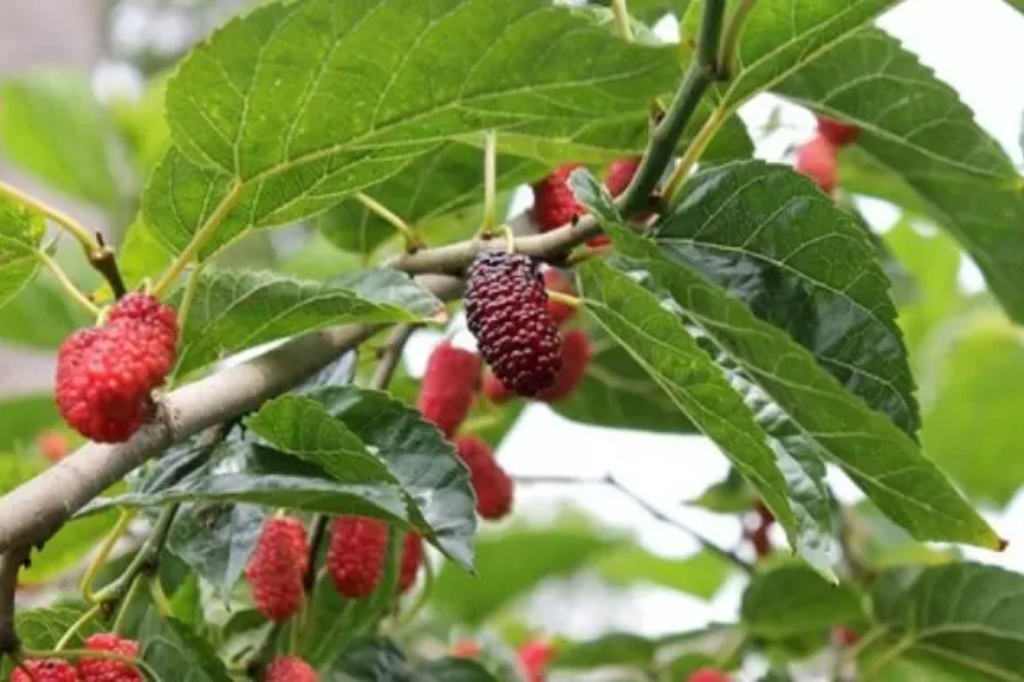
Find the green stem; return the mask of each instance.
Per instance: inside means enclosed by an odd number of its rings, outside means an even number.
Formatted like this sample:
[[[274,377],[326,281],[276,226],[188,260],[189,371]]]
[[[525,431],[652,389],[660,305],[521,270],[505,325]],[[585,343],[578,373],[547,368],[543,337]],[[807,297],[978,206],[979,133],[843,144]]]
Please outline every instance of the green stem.
[[[79,222],[70,216],[40,200],[35,198],[12,186],[0,181],[0,195],[8,198],[39,213],[52,220],[71,234],[82,246],[87,256],[91,256],[94,252],[98,251],[100,247],[92,233]]]
[[[202,272],[205,266],[205,262],[200,262],[193,270],[190,274],[186,286],[181,303],[178,309],[178,314],[177,318],[179,330],[184,333],[191,307],[197,291]]]
[[[81,628],[97,616],[102,611],[102,605],[98,604],[94,604],[75,621],[61,637],[55,645],[55,650],[59,651],[65,648],[70,641],[78,632]]]
[[[734,72],[736,58],[738,51],[738,47],[743,28],[758,0],[739,0],[724,31],[718,59],[718,79],[723,80],[728,80]]]
[[[373,213],[387,222],[401,233],[406,243],[407,252],[413,252],[425,246],[425,242],[415,229],[399,216],[382,204],[364,193],[356,193],[355,198]]]
[[[627,5],[627,0],[612,0],[612,10],[614,15],[617,28],[620,34],[625,41],[630,42],[634,42],[634,35],[632,29],[630,16]]]
[[[116,543],[122,536],[135,515],[134,511],[121,508],[119,518],[113,529],[107,536],[97,555],[91,563],[80,583],[80,589],[85,602],[91,605],[97,604],[98,600],[92,589],[98,573],[109,557]]]
[[[140,575],[136,575],[127,592],[120,601],[118,613],[111,630],[116,633],[122,632],[123,627],[131,606],[134,602],[142,586],[144,578]]]
[[[666,184],[664,194],[669,205],[673,204],[687,176],[712,140],[727,120],[729,112],[727,108],[720,106],[715,108],[710,116],[690,144],[680,162],[674,170]]]
[[[244,187],[241,182],[236,181],[229,192],[221,201],[214,211],[193,236],[188,245],[177,257],[150,292],[157,298],[162,297],[192,261],[196,259],[201,250],[216,232],[224,221],[240,200]]]
[[[161,616],[165,618],[173,614],[173,608],[163,588],[158,575],[153,575],[146,578],[148,585],[151,598],[158,610]]]
[[[77,303],[88,312],[91,316],[95,318],[99,316],[100,310],[70,279],[57,262],[52,258],[41,250],[37,250],[35,253],[37,259],[50,270],[63,290],[67,293],[69,297]]]
[[[616,203],[626,216],[645,208],[664,170],[674,156],[677,143],[705,93],[715,78],[716,70],[716,59],[725,8],[725,0],[705,0],[703,7],[703,17],[696,58],[692,61],[665,115],[652,132],[647,149],[632,181]]]
[[[171,525],[180,505],[174,504],[163,509],[149,536],[122,575],[95,595],[95,600],[106,603],[110,609],[120,608],[122,603],[127,600],[127,595],[136,588],[137,578],[144,574],[154,575],[157,566],[159,555],[163,548]]]
[[[547,294],[550,300],[570,306],[574,308],[578,308],[582,305],[582,301],[580,298],[554,290],[548,289]]]
[[[493,130],[485,132],[484,175],[485,192],[484,199],[484,207],[481,232],[486,235],[492,233],[497,224],[496,217],[496,195],[497,133]]]

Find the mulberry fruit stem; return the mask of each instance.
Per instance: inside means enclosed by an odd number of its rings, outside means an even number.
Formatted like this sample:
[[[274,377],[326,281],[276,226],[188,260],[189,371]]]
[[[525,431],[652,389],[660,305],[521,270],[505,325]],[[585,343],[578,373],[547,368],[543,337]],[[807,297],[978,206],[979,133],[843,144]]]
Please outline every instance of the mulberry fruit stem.
[[[497,146],[497,133],[493,130],[485,132],[484,165],[484,206],[481,233],[486,234],[491,233],[496,225],[496,184]]]
[[[146,577],[150,595],[159,612],[162,617],[167,617],[173,614],[173,609],[163,587],[158,575],[152,575]]]
[[[399,216],[388,208],[365,193],[360,192],[355,194],[355,198],[367,209],[394,227],[403,237],[406,243],[406,253],[414,253],[427,245],[419,232]]]
[[[202,249],[218,230],[224,221],[240,201],[245,185],[236,180],[229,191],[194,235],[188,245],[183,249],[154,286],[151,293],[154,297],[159,299],[163,297],[190,263],[197,258]]]
[[[56,223],[63,229],[70,233],[82,246],[87,256],[91,258],[93,254],[100,250],[100,245],[91,232],[82,224],[70,216],[42,201],[0,180],[0,196],[6,197],[43,215]]]
[[[35,254],[37,259],[46,267],[50,270],[60,286],[66,292],[68,296],[89,313],[92,317],[96,318],[100,315],[100,310],[70,279],[59,264],[51,257],[41,250],[36,250]]]
[[[96,556],[89,566],[80,583],[80,590],[85,602],[91,605],[97,605],[98,601],[97,595],[93,593],[93,587],[98,573],[109,557],[116,543],[120,539],[135,516],[135,510],[122,509],[119,517],[113,529],[108,534]]]
[[[550,300],[575,308],[582,306],[582,300],[578,297],[551,289],[545,289]]]
[[[121,597],[117,616],[112,626],[111,630],[116,633],[123,632],[124,625],[131,606],[138,595],[143,585],[145,578],[141,575],[136,575],[133,579],[126,593]]]
[[[59,652],[66,647],[73,637],[88,623],[98,616],[102,610],[102,605],[98,604],[94,604],[86,611],[69,627],[56,643],[54,647],[55,652]]]
[[[612,0],[612,8],[617,28],[622,38],[628,42],[633,42],[634,38],[631,24],[631,20],[627,5],[627,0]]]
[[[178,311],[177,319],[179,332],[184,336],[187,322],[191,306],[195,297],[204,267],[206,263],[199,263],[190,273],[188,279]]]

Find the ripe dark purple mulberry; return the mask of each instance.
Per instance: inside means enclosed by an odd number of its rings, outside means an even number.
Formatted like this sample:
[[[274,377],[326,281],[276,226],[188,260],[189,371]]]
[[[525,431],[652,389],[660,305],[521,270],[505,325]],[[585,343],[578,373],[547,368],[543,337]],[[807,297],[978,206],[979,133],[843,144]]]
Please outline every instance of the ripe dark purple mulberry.
[[[480,252],[469,268],[465,304],[468,327],[477,340],[481,354],[504,385],[522,396],[531,397],[553,385],[561,369],[561,342],[557,323],[549,310],[549,300],[537,263],[528,256],[493,250]]]

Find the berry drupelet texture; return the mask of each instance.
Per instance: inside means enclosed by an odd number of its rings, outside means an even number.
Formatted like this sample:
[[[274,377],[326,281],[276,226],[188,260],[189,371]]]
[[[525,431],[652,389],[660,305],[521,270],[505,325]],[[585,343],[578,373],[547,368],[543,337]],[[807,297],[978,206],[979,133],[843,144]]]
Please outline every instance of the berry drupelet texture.
[[[55,397],[59,412],[69,424],[84,436],[98,442],[116,443],[126,441],[142,424],[151,411],[150,393],[163,383],[174,364],[178,332],[174,311],[150,296],[133,293],[114,305],[103,327],[79,330],[67,338],[58,352]]]
[[[476,354],[457,347],[446,340],[437,345],[429,357],[418,398],[417,405],[424,417],[433,423],[449,438],[455,434],[467,415],[472,404],[481,363]]]
[[[32,675],[20,667],[12,671],[10,682],[33,682],[33,677],[36,682],[79,682],[79,677],[74,667],[66,661],[61,659],[52,658],[39,660],[26,660],[23,665]]]
[[[260,535],[246,571],[246,577],[250,585],[255,606],[265,617],[274,622],[284,622],[297,612],[304,598],[303,577],[308,565],[308,541],[305,528],[299,520],[285,516],[268,520]]]
[[[77,664],[77,671],[79,678],[82,682],[142,682],[144,679],[141,673],[131,665],[118,660],[82,657]],[[133,640],[123,638],[114,633],[99,633],[91,636],[85,640],[85,648],[89,650],[117,654],[127,659],[134,660],[138,654],[138,643]]]
[[[532,185],[534,204],[531,213],[534,222],[543,233],[572,222],[576,218],[586,212],[585,208],[578,204],[568,184],[569,176],[574,169],[582,167],[578,164],[564,164],[540,181]]]
[[[564,400],[573,394],[585,376],[591,357],[590,341],[585,332],[581,330],[574,330],[564,337],[561,356],[562,360],[562,367],[556,380],[552,386],[538,394],[538,399],[548,402],[556,402]]]
[[[497,461],[490,446],[484,441],[474,436],[462,436],[456,442],[458,456],[465,464],[470,473],[470,481],[477,500],[476,507],[478,513],[483,519],[498,520],[511,512],[514,499],[514,482]]]
[[[303,659],[291,656],[283,656],[275,659],[268,665],[264,673],[264,682],[319,682],[319,674]]]
[[[522,396],[531,397],[553,385],[561,368],[561,342],[557,324],[548,308],[549,301],[536,262],[528,256],[493,250],[480,252],[469,268],[465,300],[465,308],[468,327],[477,340],[480,352],[498,378],[507,387]]]
[[[350,599],[361,599],[371,595],[382,577],[387,549],[387,526],[382,520],[356,516],[340,516],[332,522],[327,558],[327,569],[335,587],[340,594]],[[422,562],[423,552],[422,540],[418,535],[410,533],[403,538],[403,552],[401,561],[399,590],[404,593],[413,585]]]

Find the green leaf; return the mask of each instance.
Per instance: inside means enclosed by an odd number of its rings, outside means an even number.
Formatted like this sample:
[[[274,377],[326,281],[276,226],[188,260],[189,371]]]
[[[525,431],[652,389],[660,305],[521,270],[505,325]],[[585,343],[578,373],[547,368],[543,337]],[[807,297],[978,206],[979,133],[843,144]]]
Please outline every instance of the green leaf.
[[[150,608],[141,626],[138,639],[140,645],[139,658],[151,667],[160,678],[178,680],[182,682],[230,682],[231,678],[223,662],[208,642],[191,631],[188,626],[172,617],[162,616],[155,608]]]
[[[741,618],[744,628],[754,636],[770,639],[783,639],[827,629],[833,626],[860,621],[865,617],[861,596],[849,583],[830,585],[808,568],[798,565],[783,565],[756,576],[744,593],[741,608]]]
[[[874,569],[878,570],[907,565],[932,565],[945,563],[959,559],[959,553],[954,549],[934,549],[923,543],[916,542],[901,528],[887,518],[867,499],[845,510],[845,532],[847,545],[856,559]]]
[[[309,394],[313,398],[322,402],[328,413],[341,422],[375,452],[408,495],[413,519],[420,520],[424,536],[435,541],[441,550],[465,567],[472,567],[472,540],[476,528],[475,501],[465,468],[457,457],[454,448],[432,424],[424,419],[419,411],[391,397],[385,392],[347,386],[323,389]]]
[[[425,662],[415,670],[406,655],[393,640],[383,637],[364,637],[349,643],[330,670],[334,679],[357,680],[361,682],[498,682],[496,678],[479,663],[468,659],[446,658]]]
[[[435,152],[417,159],[400,172],[365,192],[414,227],[428,239],[445,224],[444,218],[482,203],[484,196],[483,173],[483,153],[479,148],[450,141]],[[322,215],[319,221],[320,229],[334,245],[346,251],[368,254],[397,234],[396,229],[355,199],[349,199]],[[543,174],[543,166],[526,159],[502,155],[497,160],[497,190],[510,190]],[[463,234],[450,236],[469,239],[481,224],[467,222]]]
[[[749,98],[769,88],[793,72],[799,72],[835,45],[841,44],[889,8],[896,5],[899,0],[820,0],[808,3],[802,0],[760,0],[747,20],[737,50],[734,76],[718,93],[723,106],[733,110]],[[684,35],[695,35],[700,16],[700,4],[691,2],[683,22]]]
[[[15,614],[15,628],[22,645],[27,648],[39,650],[52,650],[60,639],[83,614],[84,609],[70,607],[54,606],[55,607],[31,609],[25,608],[17,610]],[[84,625],[68,642],[69,648],[82,647],[84,638],[99,631],[99,623],[94,619]],[[12,667],[11,658],[4,656],[0,662],[0,677],[7,680]]]
[[[543,529],[520,529],[480,535],[476,541],[475,563],[477,575],[472,577],[456,567],[446,564],[440,569],[431,593],[432,606],[461,622],[471,625],[481,624],[507,605],[531,591],[544,579],[572,574],[586,566],[598,556],[620,545],[622,540],[601,535],[592,528],[570,528],[556,526]]]
[[[633,356],[670,397],[682,413],[718,444],[755,488],[792,538],[796,533],[795,522],[786,495],[786,484],[764,432],[755,423],[753,415],[708,356],[689,335],[676,315],[664,308],[656,297],[624,274],[601,262],[587,262],[579,268],[581,294],[591,316]]]
[[[863,229],[806,178],[785,167],[754,161],[728,164],[696,175],[686,184],[677,205],[652,228],[652,235],[666,257],[696,267],[707,278],[746,303],[759,318],[786,330],[850,391],[912,435],[919,429],[920,421],[907,355],[889,292],[890,284]]]
[[[624,666],[645,669],[651,666],[658,651],[658,642],[635,634],[614,632],[564,649],[560,649],[551,663],[551,667],[557,669],[591,669],[609,666]]]
[[[16,446],[30,444],[42,430],[60,423],[52,394],[47,393],[9,397],[0,401],[0,452],[8,451]]]
[[[50,185],[73,196],[108,209],[115,208],[121,199],[119,180],[115,174],[115,153],[113,128],[107,114],[93,96],[88,74],[82,72],[49,70],[29,73],[0,82],[0,101],[4,102],[0,115],[0,149],[8,159]]]
[[[703,599],[711,599],[722,586],[728,576],[732,566],[724,560],[703,550],[684,559],[672,559],[656,555],[638,546],[634,545],[615,550],[599,558],[593,565],[594,570],[603,578],[614,585],[650,584],[693,595]]]
[[[320,401],[307,397],[286,395],[264,403],[257,413],[246,420],[246,426],[276,449],[298,457],[317,466],[334,479],[343,482],[356,482],[375,480],[398,483],[382,460],[370,452],[359,437],[342,422],[331,415]]]
[[[237,502],[331,514],[362,515],[381,519],[407,527],[410,523],[406,508],[406,498],[396,486],[384,481],[367,481],[359,483],[345,483],[334,480],[317,467],[293,457],[267,448],[236,440],[231,440],[218,446],[210,456],[208,463],[177,483],[157,490],[144,490],[96,500],[79,514],[87,514],[116,506],[139,507],[152,507],[178,502]]]
[[[742,476],[735,467],[730,467],[725,478],[709,486],[696,498],[687,501],[686,504],[694,505],[713,512],[724,514],[737,514],[749,512],[758,500]]]
[[[358,322],[371,323],[420,321],[436,313],[441,305],[437,299],[414,283],[409,277],[395,271],[370,271],[348,277],[352,287],[317,281],[302,281],[268,272],[223,270],[212,270],[200,273],[190,314],[183,334],[176,373],[183,374],[203,366],[223,356],[273,340],[329,327]]]
[[[1024,347],[1021,343],[1020,330],[995,311],[989,311],[958,330],[950,332],[944,352],[932,354],[932,370],[937,378],[926,414],[922,440],[931,457],[956,480],[971,497],[1004,506],[1014,497],[1024,480],[1024,462],[1020,456],[1019,428],[1022,391],[1024,384]]]
[[[8,343],[41,349],[55,350],[74,330],[88,325],[94,320],[50,277],[45,276],[33,279],[4,307],[0,309],[0,338]],[[75,257],[80,257],[80,250]]]
[[[187,564],[195,573],[213,586],[226,601],[245,568],[258,539],[264,523],[272,514],[272,510],[260,506],[239,504],[188,504],[181,507],[175,518],[167,539],[167,549]]]
[[[1021,634],[1024,621],[1024,578],[1020,575],[997,567],[974,564],[951,564],[926,569],[901,590],[894,590],[891,583],[884,584],[887,593],[875,592],[877,618],[891,637],[875,651],[883,661],[896,652],[917,653],[934,661],[966,668],[983,679],[1016,680],[1024,668],[1024,638]],[[885,663],[877,663],[873,670],[879,671]]]
[[[45,225],[41,216],[12,202],[4,197],[0,197],[0,308],[7,304],[31,281],[38,271],[39,263],[35,251],[45,233]]]
[[[320,213],[350,194],[385,180],[448,139],[496,128],[550,138],[631,109],[641,113],[651,98],[672,88],[680,70],[671,47],[614,44],[606,29],[584,15],[542,0],[443,0],[426,4],[417,0],[365,0],[340,6],[332,0],[306,0],[291,4],[268,4],[227,24],[183,61],[167,85],[167,112],[175,147],[158,167],[145,195],[146,218],[180,247],[218,207],[236,206],[201,256],[207,255],[251,226],[273,226]]]
[[[648,272],[655,283],[670,293],[683,312],[733,360],[803,433],[814,439],[818,446],[841,466],[882,511],[920,540],[943,540],[999,549],[1003,544],[1000,538],[916,445],[888,419],[845,391],[831,375],[823,370],[812,355],[781,330],[756,318],[747,307],[704,279],[688,265],[668,260],[656,245],[612,225],[617,251]],[[615,308],[628,311],[625,301]]]
[[[961,102],[956,92],[937,78],[895,39],[876,29],[868,29],[838,46],[779,85],[780,94],[827,114],[861,126],[858,146],[880,166],[887,168],[912,190],[930,216],[957,238],[980,268],[994,294],[1014,319],[1024,320],[1024,252],[1017,235],[1024,218],[1024,195],[1019,174],[1000,146],[975,123],[971,110]]]
[[[173,257],[159,234],[139,215],[129,226],[122,238],[122,242],[117,254],[118,265],[126,286],[130,288],[137,287],[146,277],[153,278],[172,262]]]
[[[637,361],[598,325],[592,325],[587,330],[592,343],[592,356],[583,380],[568,398],[551,404],[551,408],[563,417],[582,423],[606,427],[668,433],[695,433],[695,427],[676,407]]]

